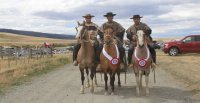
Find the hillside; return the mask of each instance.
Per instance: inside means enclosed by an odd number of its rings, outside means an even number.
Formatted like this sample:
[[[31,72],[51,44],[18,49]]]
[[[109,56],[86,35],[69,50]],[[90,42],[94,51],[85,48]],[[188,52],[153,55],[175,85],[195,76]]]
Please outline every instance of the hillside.
[[[29,36],[21,35],[10,33],[6,33],[0,32],[0,46],[4,46],[4,45],[8,46],[13,45],[17,46],[30,45],[41,45],[45,42],[52,43],[60,45],[67,45],[71,43],[73,43],[76,41],[72,39],[65,39],[67,40],[61,39],[54,39],[50,38],[38,37]]]
[[[50,38],[61,39],[72,39],[75,37],[72,35],[59,34],[45,33],[38,32],[28,31],[19,30],[5,29],[0,29],[0,32],[11,33],[16,34],[29,36],[42,37]]]

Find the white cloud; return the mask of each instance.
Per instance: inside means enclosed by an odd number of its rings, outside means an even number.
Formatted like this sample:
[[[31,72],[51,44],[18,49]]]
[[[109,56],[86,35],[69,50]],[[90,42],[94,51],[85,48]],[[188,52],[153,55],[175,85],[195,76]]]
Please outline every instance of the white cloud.
[[[161,34],[176,33],[185,33],[187,29],[187,33],[199,33],[200,17],[200,8],[199,6],[200,2],[193,0],[182,0],[181,2],[172,0],[162,1],[164,0],[136,0],[132,1],[128,0],[71,0],[53,0],[55,1],[47,0],[0,0],[0,19],[1,25],[0,23],[0,28],[5,28],[25,30],[30,30],[37,31],[41,32],[54,33],[75,34],[74,26],[76,26],[76,20],[83,20],[82,15],[90,12],[96,16],[93,20],[99,25],[100,25],[107,20],[103,16],[105,12],[109,11],[113,11],[114,13],[118,13],[115,20],[120,23],[121,23],[123,27],[127,29],[131,25],[134,23],[129,19],[133,14],[137,13],[143,15],[142,22],[146,23],[153,29],[153,33],[157,35]],[[48,13],[43,15],[34,15],[38,13]],[[60,17],[60,19],[56,18]]]
[[[190,3],[186,4],[182,4],[170,7],[172,8],[171,12],[164,14],[159,16],[159,18],[163,19],[178,20],[183,19],[198,18],[200,17],[200,13],[197,12],[200,12],[200,10],[199,3]]]

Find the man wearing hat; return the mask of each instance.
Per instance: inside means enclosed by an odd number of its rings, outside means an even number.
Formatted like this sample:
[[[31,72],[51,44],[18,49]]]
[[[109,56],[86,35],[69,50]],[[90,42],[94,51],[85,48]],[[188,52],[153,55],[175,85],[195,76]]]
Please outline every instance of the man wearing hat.
[[[133,19],[134,23],[133,25],[129,27],[126,31],[127,35],[127,37],[130,41],[131,42],[135,42],[133,39],[133,34],[134,36],[137,32],[137,30],[144,30],[144,31],[148,38],[149,37],[151,41],[152,39],[151,35],[150,35],[152,31],[151,29],[147,24],[140,22],[140,18],[143,18],[139,15],[133,15],[133,17],[129,19]],[[128,62],[130,66],[131,63],[131,58],[134,50],[133,47],[133,43],[131,43],[129,47],[130,47],[128,51]],[[150,46],[149,45],[149,49],[151,53],[153,60],[154,64],[156,61],[156,54],[155,49]]]
[[[125,54],[125,49],[123,47],[123,41],[125,30],[121,25],[122,24],[120,24],[113,20],[113,18],[116,14],[111,13],[113,12],[109,12],[103,16],[107,18],[107,22],[103,23],[101,27],[102,32],[103,31],[108,27],[112,27],[114,32],[115,37],[117,38],[120,43],[118,43],[118,46],[120,54],[120,58],[123,64],[122,67],[124,67],[124,63],[125,63],[123,59],[123,58]],[[99,53],[102,49],[103,47],[102,43],[99,48]]]
[[[94,16],[90,14],[87,14],[82,17],[86,20],[84,21],[85,23],[85,28],[88,30],[92,30],[97,31],[101,39],[102,37],[103,39],[103,34],[101,34],[100,27],[91,21]],[[77,55],[79,50],[81,46],[82,45],[78,42],[74,47],[73,54],[73,63],[76,67],[78,64],[77,59]],[[99,59],[97,55],[97,50],[99,45],[97,39],[94,46],[94,47],[96,54],[96,59],[98,63],[99,61]],[[76,39],[79,39],[77,36]]]

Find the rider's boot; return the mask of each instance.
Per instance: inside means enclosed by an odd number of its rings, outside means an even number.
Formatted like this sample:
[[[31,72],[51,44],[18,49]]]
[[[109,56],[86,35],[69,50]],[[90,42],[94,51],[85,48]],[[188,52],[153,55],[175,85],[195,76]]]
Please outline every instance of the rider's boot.
[[[128,66],[130,66],[132,60],[133,48],[129,48],[128,51],[128,58],[127,56],[128,60]]]
[[[118,49],[120,54],[120,61],[121,59],[120,69],[124,69],[126,65],[124,59],[125,54],[125,50],[122,46],[118,45]]]
[[[76,66],[78,65],[77,56],[79,50],[81,46],[81,44],[77,44],[74,46],[73,53],[73,65]]]
[[[96,52],[97,56],[96,54],[98,64],[97,67],[97,69],[95,70],[100,71],[101,71],[100,64],[100,55],[103,48],[103,45],[101,44],[100,43],[97,50],[97,54]]]
[[[150,46],[149,45],[149,50],[151,54],[153,62],[152,65],[153,68],[156,68],[156,52],[154,48]]]

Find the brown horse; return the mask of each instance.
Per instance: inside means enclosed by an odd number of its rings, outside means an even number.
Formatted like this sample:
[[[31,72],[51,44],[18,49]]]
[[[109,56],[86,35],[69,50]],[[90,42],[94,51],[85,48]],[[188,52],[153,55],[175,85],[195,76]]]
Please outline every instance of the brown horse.
[[[120,75],[119,77],[120,71],[120,66],[119,53],[116,42],[115,42],[113,38],[114,34],[113,33],[113,29],[110,27],[109,27],[105,29],[104,34],[104,42],[103,49],[100,55],[100,65],[101,63],[100,67],[102,70],[104,74],[105,87],[106,93],[105,91],[105,95],[108,95],[108,88],[107,84],[108,78],[107,73],[109,73],[110,77],[110,85],[112,90],[111,91],[112,96],[114,93],[114,87],[115,75],[117,72],[118,76],[118,85],[120,85]]]
[[[84,82],[85,78],[84,75],[84,70],[86,70],[87,78],[87,83],[88,87],[90,86],[89,79],[88,73],[89,75],[89,70],[91,71],[90,73],[91,85],[90,92],[94,93],[94,83],[93,79],[95,75],[96,71],[96,67],[98,65],[94,62],[95,60],[95,51],[93,45],[94,45],[94,41],[92,41],[96,38],[97,34],[95,31],[88,30],[85,28],[85,24],[84,22],[81,26],[80,23],[78,23],[80,25],[77,28],[77,33],[76,37],[80,39],[79,40],[81,44],[81,48],[79,50],[77,57],[77,62],[78,60],[79,67],[81,74],[81,79],[82,83],[80,93],[83,94],[84,92]]]
[[[134,40],[135,38],[137,42],[137,46],[135,48],[132,60],[133,64],[134,74],[135,72],[136,81],[137,85],[136,86],[136,90],[137,96],[140,96],[140,91],[142,88],[142,75],[145,75],[146,89],[146,94],[148,97],[149,93],[149,86],[148,88],[149,76],[150,70],[153,66],[154,68],[150,52],[148,48],[148,45],[146,44],[150,43],[150,41],[146,36],[142,30],[138,30],[136,36],[135,34]]]

